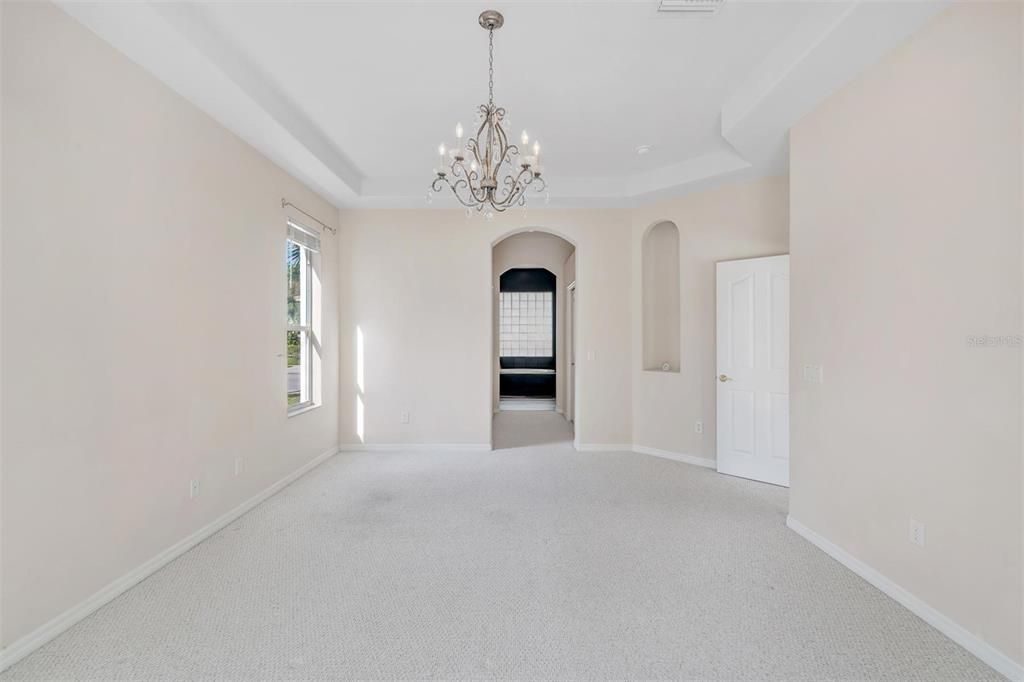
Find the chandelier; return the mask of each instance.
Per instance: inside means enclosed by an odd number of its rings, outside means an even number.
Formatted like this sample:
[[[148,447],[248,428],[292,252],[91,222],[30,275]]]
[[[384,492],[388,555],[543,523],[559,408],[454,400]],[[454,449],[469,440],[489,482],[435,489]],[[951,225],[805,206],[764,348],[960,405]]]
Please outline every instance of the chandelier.
[[[528,153],[529,137],[524,129],[520,139],[524,149],[522,155],[518,146],[509,143],[506,129],[510,123],[505,108],[496,106],[494,102],[494,70],[493,66],[494,34],[504,23],[504,15],[494,10],[486,10],[479,15],[479,24],[489,33],[489,102],[479,106],[476,115],[477,133],[463,142],[463,128],[461,122],[455,127],[456,145],[447,151],[443,142],[438,149],[440,161],[427,198],[429,202],[434,192],[441,192],[446,185],[465,208],[468,217],[474,209],[490,220],[494,214],[516,206],[525,208],[528,188],[540,193],[546,191],[546,183],[542,176],[539,142],[534,141],[532,154]]]

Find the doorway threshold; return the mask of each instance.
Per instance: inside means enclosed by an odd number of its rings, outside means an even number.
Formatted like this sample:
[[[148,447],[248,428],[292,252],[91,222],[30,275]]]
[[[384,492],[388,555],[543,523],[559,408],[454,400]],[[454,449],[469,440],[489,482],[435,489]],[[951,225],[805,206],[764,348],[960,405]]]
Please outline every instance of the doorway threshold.
[[[523,398],[509,397],[501,397],[499,401],[499,411],[556,411],[556,403],[554,399]]]

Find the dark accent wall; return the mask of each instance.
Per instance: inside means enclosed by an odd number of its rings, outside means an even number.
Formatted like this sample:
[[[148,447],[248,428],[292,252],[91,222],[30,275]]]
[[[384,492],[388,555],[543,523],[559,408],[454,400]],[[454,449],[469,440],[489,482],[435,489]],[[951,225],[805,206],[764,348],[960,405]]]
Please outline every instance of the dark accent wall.
[[[500,276],[500,292],[556,292],[556,278],[554,274],[544,268],[515,268],[507,271]]]

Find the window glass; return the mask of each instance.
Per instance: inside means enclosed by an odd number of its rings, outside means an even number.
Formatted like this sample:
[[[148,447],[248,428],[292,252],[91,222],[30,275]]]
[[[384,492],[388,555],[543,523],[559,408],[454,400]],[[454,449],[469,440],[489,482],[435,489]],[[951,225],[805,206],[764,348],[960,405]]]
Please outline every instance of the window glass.
[[[500,356],[505,357],[553,357],[553,292],[501,292],[500,297],[500,332],[499,336]]]
[[[287,401],[290,408],[302,402],[302,377],[301,366],[303,333],[298,331],[287,331],[287,338]]]
[[[287,284],[287,325],[286,338],[287,404],[290,411],[312,405],[312,330],[310,324],[312,317],[311,305],[312,297],[312,256],[310,250],[288,239],[286,243],[285,261]]]
[[[294,242],[287,241],[286,255],[288,323],[290,325],[302,325],[302,301],[303,297],[302,286],[302,275],[301,271],[303,260],[302,247]]]

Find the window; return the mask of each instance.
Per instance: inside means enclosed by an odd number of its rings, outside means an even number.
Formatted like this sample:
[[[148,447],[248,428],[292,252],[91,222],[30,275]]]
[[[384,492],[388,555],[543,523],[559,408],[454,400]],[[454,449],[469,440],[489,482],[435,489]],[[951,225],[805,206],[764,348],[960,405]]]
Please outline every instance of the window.
[[[287,403],[289,412],[298,411],[314,405],[314,311],[313,307],[315,275],[313,255],[319,251],[319,239],[316,234],[289,222],[285,256],[287,279],[287,320],[286,343],[287,369]]]
[[[500,356],[505,357],[553,357],[553,292],[500,292]]]

